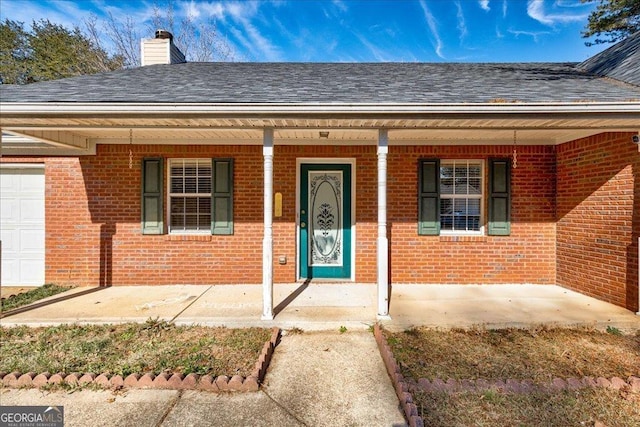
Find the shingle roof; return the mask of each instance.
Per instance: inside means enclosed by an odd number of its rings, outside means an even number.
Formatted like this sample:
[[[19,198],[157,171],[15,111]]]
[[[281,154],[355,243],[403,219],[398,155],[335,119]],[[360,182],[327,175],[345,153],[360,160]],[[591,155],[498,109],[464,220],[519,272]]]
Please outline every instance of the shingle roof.
[[[618,83],[579,69],[572,63],[227,63],[184,63],[168,65],[157,65],[19,86],[0,86],[0,99],[4,102],[119,102],[142,103],[410,103],[438,104],[442,103],[531,102],[569,102],[591,101],[598,102],[640,100],[640,87]]]
[[[637,32],[620,42],[579,64],[579,68],[584,70],[601,76],[605,76],[640,86],[640,32]]]

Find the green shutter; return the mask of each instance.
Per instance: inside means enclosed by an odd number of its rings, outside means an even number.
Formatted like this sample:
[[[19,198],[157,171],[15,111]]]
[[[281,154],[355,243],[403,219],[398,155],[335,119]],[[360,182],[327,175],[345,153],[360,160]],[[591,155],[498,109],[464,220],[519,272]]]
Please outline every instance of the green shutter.
[[[418,227],[418,233],[421,235],[438,235],[440,232],[440,200],[439,196],[440,188],[440,161],[437,159],[427,159],[419,162],[419,193],[418,208],[419,212]]]
[[[489,208],[488,235],[510,235],[510,179],[511,171],[510,159],[490,159],[489,180]]]
[[[233,159],[212,159],[212,180],[211,207],[212,211],[211,220],[211,230],[212,234],[221,235],[228,235],[233,234]]]
[[[141,209],[142,215],[141,222],[143,234],[164,234],[163,211],[163,158],[144,158],[142,165],[142,194]]]

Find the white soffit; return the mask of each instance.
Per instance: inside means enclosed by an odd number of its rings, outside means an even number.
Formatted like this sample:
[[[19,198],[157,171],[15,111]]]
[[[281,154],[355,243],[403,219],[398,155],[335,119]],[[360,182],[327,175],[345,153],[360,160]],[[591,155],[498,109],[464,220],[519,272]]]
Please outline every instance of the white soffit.
[[[517,130],[517,142],[523,145],[554,145],[604,132],[637,132],[640,127],[640,102],[622,103],[519,104],[399,105],[225,105],[177,104],[144,105],[98,104],[80,105],[72,103],[50,105],[5,103],[0,121],[3,131],[36,139],[57,150],[88,152],[95,148],[95,144],[262,144],[264,127],[274,128],[275,144],[305,145],[365,145],[377,143],[377,129],[388,129],[390,145],[416,144],[501,145],[513,143],[513,131]],[[329,131],[328,137],[320,138],[319,131]],[[133,139],[129,139],[129,129],[133,130]]]

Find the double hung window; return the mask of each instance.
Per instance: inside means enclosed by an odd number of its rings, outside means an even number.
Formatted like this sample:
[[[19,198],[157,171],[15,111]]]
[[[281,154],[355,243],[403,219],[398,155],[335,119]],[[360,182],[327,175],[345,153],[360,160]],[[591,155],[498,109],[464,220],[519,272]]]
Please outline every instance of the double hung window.
[[[169,233],[194,233],[209,232],[211,228],[211,215],[212,161],[208,159],[171,159],[169,169],[169,203],[170,207],[169,228]]]
[[[422,235],[480,235],[484,233],[485,226],[484,213],[484,204],[488,202],[487,221],[489,235],[510,235],[510,159],[492,159],[488,160],[489,170],[489,184],[484,184],[484,160],[454,160],[424,159],[419,162],[418,232]]]
[[[200,158],[196,159],[169,159],[167,178],[167,229],[170,234],[233,234],[233,159],[213,159]],[[143,160],[142,205],[142,226],[143,234],[165,234],[165,214],[163,210],[163,189],[164,175],[163,168],[164,160],[160,158],[148,158]]]
[[[483,192],[482,167],[482,161],[450,160],[452,161],[441,161],[440,166],[440,229],[442,233],[450,232],[461,233],[474,232],[479,233],[481,229],[481,209]]]

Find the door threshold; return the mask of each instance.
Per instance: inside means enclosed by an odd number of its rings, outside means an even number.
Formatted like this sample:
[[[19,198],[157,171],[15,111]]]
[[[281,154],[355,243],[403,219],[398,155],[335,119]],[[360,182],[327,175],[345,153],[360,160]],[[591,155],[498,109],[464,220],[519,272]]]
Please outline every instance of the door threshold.
[[[356,284],[356,281],[350,279],[328,278],[316,278],[312,279],[300,279],[295,283],[323,284]]]

